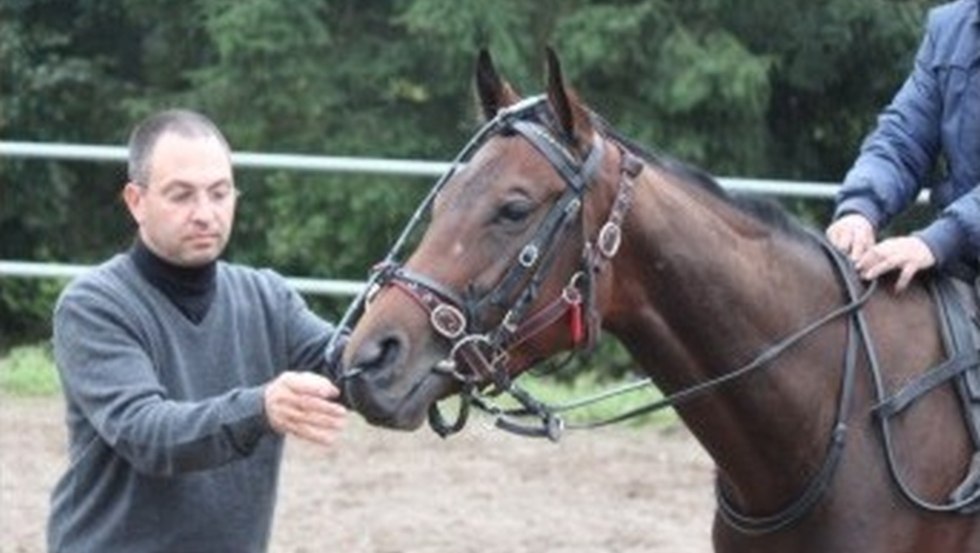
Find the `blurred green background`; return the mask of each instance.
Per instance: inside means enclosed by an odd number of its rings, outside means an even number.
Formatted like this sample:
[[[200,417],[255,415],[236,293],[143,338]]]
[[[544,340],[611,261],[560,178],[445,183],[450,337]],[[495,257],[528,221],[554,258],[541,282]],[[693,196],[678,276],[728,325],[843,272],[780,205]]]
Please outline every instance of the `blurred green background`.
[[[222,127],[235,150],[304,154],[450,160],[477,126],[471,71],[479,47],[489,47],[501,71],[521,92],[536,93],[542,90],[544,47],[551,44],[561,56],[566,77],[588,103],[628,136],[721,176],[839,182],[853,160],[861,139],[909,70],[922,31],[925,11],[939,2],[887,0],[650,0],[607,2],[580,0],[361,0],[197,0],[178,2],[159,0],[0,0],[0,139],[123,145],[133,122],[158,109],[180,106],[204,111]],[[434,179],[240,169],[236,178],[244,192],[229,258],[297,276],[360,279],[386,249]],[[129,245],[134,230],[117,196],[126,174],[122,164],[0,158],[0,259],[95,264]],[[18,349],[49,339],[51,308],[63,281],[0,278],[0,352],[8,369],[47,358],[46,346]],[[829,201],[783,200],[784,205],[812,225],[824,226],[830,211]],[[348,299],[309,298],[323,315],[337,319]],[[604,343],[605,360],[625,367],[622,354]]]

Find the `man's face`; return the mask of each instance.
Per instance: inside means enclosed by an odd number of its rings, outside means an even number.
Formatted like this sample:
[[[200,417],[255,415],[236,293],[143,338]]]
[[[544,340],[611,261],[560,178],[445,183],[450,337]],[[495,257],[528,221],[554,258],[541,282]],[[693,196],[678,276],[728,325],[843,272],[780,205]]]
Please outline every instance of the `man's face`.
[[[141,239],[155,254],[174,264],[187,267],[202,266],[216,259],[224,249],[229,239],[233,223],[237,196],[227,149],[217,138],[209,136],[184,137],[174,133],[164,133],[153,148],[149,183],[127,183],[124,194],[127,205],[138,225]]]

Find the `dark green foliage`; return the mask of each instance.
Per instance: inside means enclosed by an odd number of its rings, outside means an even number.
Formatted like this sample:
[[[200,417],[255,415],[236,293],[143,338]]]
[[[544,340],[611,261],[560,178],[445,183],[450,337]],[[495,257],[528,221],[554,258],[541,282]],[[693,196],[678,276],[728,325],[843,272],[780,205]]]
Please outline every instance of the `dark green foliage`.
[[[934,3],[917,0],[755,0],[615,1],[346,0],[295,2],[276,0],[119,1],[3,0],[0,4],[0,139],[122,144],[133,122],[155,110],[178,105],[206,111],[225,131],[235,150],[449,160],[477,125],[470,79],[477,49],[489,46],[501,71],[521,92],[540,92],[545,45],[556,46],[568,78],[591,105],[628,136],[720,175],[839,181],[853,158],[859,141],[906,73],[920,36],[925,9]],[[287,274],[358,279],[380,258],[433,179],[250,170],[241,170],[237,177],[244,194],[230,256],[236,260],[274,267]],[[127,246],[133,230],[117,197],[125,176],[122,165],[15,160],[0,158],[0,258],[91,264]],[[0,280],[0,348],[14,340],[43,337],[57,283]],[[787,203],[817,224],[825,223],[827,204]],[[316,303],[331,314],[341,311],[345,300]]]

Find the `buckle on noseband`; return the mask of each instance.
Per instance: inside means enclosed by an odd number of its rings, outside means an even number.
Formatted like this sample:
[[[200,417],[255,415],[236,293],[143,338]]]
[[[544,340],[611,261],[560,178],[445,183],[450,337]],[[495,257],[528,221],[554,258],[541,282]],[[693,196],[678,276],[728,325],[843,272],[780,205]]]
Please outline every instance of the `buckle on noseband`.
[[[441,335],[450,340],[455,339],[463,333],[466,327],[466,318],[462,311],[456,307],[446,303],[441,303],[433,308],[430,314],[430,322],[434,329]]]

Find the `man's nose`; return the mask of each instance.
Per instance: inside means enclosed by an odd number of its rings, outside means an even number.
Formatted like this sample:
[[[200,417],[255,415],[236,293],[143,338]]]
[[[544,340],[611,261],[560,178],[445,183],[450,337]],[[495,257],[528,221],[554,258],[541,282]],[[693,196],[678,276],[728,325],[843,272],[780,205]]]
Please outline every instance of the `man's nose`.
[[[197,195],[192,208],[192,219],[196,221],[209,222],[215,219],[218,211],[218,205],[205,195]]]

